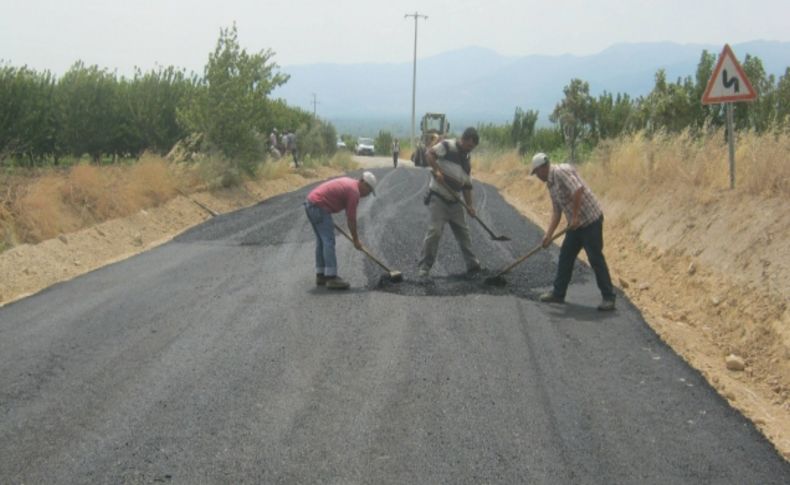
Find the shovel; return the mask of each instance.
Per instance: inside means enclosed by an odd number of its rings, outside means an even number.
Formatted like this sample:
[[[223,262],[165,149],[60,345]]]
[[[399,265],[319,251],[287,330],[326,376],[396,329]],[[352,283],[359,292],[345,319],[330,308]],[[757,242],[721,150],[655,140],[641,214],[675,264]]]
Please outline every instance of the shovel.
[[[507,283],[503,276],[514,268],[533,255],[541,250],[543,247],[542,243],[525,254],[493,276],[486,279],[485,283],[490,285],[503,286]],[[568,228],[566,227],[552,237],[550,241],[553,241],[567,232]]]
[[[372,260],[388,272],[390,280],[393,282],[401,282],[403,279],[402,273],[400,271],[392,270],[385,265],[370,253],[366,248],[362,247],[361,250]],[[353,242],[353,240],[350,235],[346,233],[343,229],[336,224],[334,224],[335,229],[336,229],[344,236],[349,240]]]
[[[472,217],[479,222],[481,226],[485,229],[493,240],[500,241],[508,241],[511,239],[509,237],[502,235],[496,235],[475,213]],[[442,181],[440,184],[444,186],[448,191],[455,199],[458,202],[469,212],[469,207],[455,192]],[[448,176],[443,174],[446,178]]]

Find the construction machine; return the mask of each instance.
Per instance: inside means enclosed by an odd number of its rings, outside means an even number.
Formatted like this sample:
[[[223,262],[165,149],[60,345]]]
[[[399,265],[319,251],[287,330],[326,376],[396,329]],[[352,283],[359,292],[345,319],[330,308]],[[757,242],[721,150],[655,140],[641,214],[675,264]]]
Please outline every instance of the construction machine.
[[[450,125],[444,113],[434,113],[428,112],[422,118],[420,122],[421,135],[418,141],[411,158],[416,166],[427,166],[426,151],[432,144],[432,140],[436,134],[436,140],[442,140],[449,133]]]

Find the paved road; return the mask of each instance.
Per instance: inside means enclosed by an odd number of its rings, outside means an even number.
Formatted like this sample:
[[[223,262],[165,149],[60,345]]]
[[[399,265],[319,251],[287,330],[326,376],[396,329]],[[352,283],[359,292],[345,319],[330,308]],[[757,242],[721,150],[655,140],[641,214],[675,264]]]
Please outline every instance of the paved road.
[[[352,155],[352,159],[363,169],[378,168],[393,168],[393,163],[392,156],[366,156]],[[414,168],[414,164],[411,160],[400,158],[398,162],[399,167],[405,167]]]
[[[550,283],[557,257],[554,248],[529,259],[501,289],[461,275],[464,265],[449,231],[445,235],[432,283],[417,283],[415,265],[427,217],[421,201],[428,179],[424,169],[375,169],[381,180],[378,197],[363,199],[360,224],[363,243],[405,274],[406,282],[395,285],[349,244],[339,241],[340,272],[354,284],[349,292],[335,293],[313,287],[313,237],[300,206],[307,188],[207,222],[159,248],[86,275],[0,309],[0,483],[523,483],[582,484],[645,483],[790,484],[790,467],[748,421],[730,407],[646,326],[637,310],[621,297],[617,313],[601,314],[594,309],[599,297],[589,270],[579,266],[566,305],[541,305],[534,297]],[[496,269],[537,244],[542,233],[510,208],[490,186],[476,186],[479,215],[515,240],[509,243],[493,242],[474,224],[473,243],[484,263]]]

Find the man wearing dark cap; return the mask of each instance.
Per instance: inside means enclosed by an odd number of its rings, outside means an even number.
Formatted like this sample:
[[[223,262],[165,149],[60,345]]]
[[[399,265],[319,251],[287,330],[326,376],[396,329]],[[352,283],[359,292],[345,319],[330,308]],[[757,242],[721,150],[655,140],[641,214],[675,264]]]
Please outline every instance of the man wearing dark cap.
[[[426,203],[430,210],[430,222],[424,241],[418,268],[420,277],[427,277],[435,261],[439,243],[445,224],[449,224],[463,255],[468,273],[480,272],[481,266],[479,260],[472,251],[470,233],[462,205],[458,201],[458,192],[461,192],[471,215],[475,216],[472,193],[470,152],[479,144],[479,136],[476,130],[470,127],[465,130],[460,140],[450,139],[439,142],[427,151],[427,161],[433,172]]]

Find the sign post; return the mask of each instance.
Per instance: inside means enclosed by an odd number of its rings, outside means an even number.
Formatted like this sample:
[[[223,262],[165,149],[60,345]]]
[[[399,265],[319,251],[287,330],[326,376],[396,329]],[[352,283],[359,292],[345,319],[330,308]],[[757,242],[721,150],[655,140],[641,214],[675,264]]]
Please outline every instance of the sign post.
[[[726,103],[727,134],[729,150],[730,189],[735,189],[735,155],[733,113],[733,102],[744,101],[752,101],[756,99],[757,94],[734,55],[729,45],[725,44],[702,98],[702,105]]]

